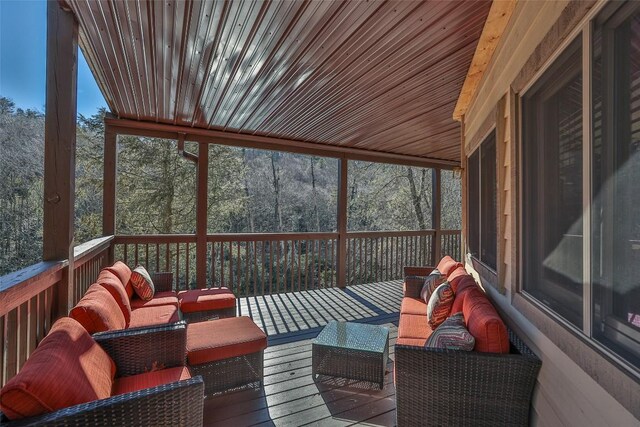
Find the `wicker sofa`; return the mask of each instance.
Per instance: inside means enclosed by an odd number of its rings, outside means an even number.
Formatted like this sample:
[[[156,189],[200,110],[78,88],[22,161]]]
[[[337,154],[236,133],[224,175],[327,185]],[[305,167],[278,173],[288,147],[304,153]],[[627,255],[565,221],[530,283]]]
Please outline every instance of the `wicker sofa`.
[[[398,426],[419,425],[440,425],[511,426],[528,424],[531,399],[541,362],[529,348],[511,331],[507,328],[482,290],[461,265],[449,257],[445,257],[437,266],[438,270],[446,276],[455,293],[455,297],[451,313],[463,312],[467,328],[476,340],[474,351],[449,350],[426,347],[425,344],[432,331],[426,319],[427,303],[420,299],[420,292],[426,276],[431,273],[434,267],[406,267],[404,289],[395,354],[395,378],[397,409],[397,422]]]
[[[203,408],[204,384],[201,376],[193,377],[185,365],[186,351],[186,324],[182,322],[172,325],[97,334],[91,337],[78,322],[70,318],[62,318],[56,322],[17,375],[8,382],[0,392],[0,424],[10,426],[38,425],[55,426],[110,426],[114,425],[201,426],[203,422]]]
[[[156,273],[152,275],[155,291],[153,298],[149,301],[144,301],[136,296],[130,283],[131,269],[125,264],[119,261],[112,265],[101,270],[95,283],[91,286],[68,315],[82,324],[91,333],[130,328],[135,328],[174,323],[182,319],[189,321],[198,321],[236,316],[236,298],[227,288],[201,289],[176,292],[172,289],[173,279],[172,273]]]

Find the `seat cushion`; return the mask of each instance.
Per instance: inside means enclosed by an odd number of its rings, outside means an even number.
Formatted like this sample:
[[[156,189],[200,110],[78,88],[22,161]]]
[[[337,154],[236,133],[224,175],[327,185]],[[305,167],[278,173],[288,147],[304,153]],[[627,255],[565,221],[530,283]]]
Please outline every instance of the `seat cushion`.
[[[427,338],[399,338],[395,341],[397,345],[403,345],[420,347],[424,347],[427,341]]]
[[[427,312],[427,305],[422,299],[414,298],[403,298],[401,305],[400,314],[406,314],[419,315],[426,316]]]
[[[135,296],[131,300],[131,305],[132,309],[135,309],[143,307],[149,307],[165,305],[172,305],[178,308],[179,302],[177,297],[177,293],[173,291],[166,291],[162,292],[156,292],[151,300],[145,301]]]
[[[154,295],[155,291],[154,287],[153,282],[150,275],[146,269],[142,265],[136,266],[132,272],[130,282],[136,295],[147,302],[152,299]]]
[[[235,307],[236,303],[235,295],[226,287],[217,288],[203,289],[181,291],[178,293],[178,297],[181,311],[186,313],[204,311],[215,310]]]
[[[506,326],[482,290],[476,286],[467,290],[463,303],[463,312],[469,332],[475,337],[475,345],[474,350],[480,352],[505,353],[509,353],[509,341]]]
[[[91,337],[81,324],[71,318],[65,317],[57,321],[52,327],[49,333],[40,343],[25,363],[19,373],[7,382],[0,392],[0,409],[10,419],[24,418],[41,414],[78,404],[106,398],[110,396],[115,372],[115,366],[112,360],[107,354]]]
[[[166,324],[176,322],[180,320],[178,310],[174,305],[162,305],[158,306],[154,306],[137,308],[132,310],[130,328]]]
[[[454,260],[454,259],[447,255],[447,256],[443,257],[436,267],[442,274],[448,277],[455,269],[459,267],[464,267],[461,263]]]
[[[267,346],[267,338],[263,331],[248,317],[242,316],[189,324],[187,328],[187,360],[190,365],[197,365],[249,354],[264,350]]]
[[[131,311],[131,303],[125,287],[117,276],[112,272],[108,270],[102,270],[100,273],[96,282],[108,290],[120,308],[125,319],[125,324],[128,325],[130,321]]]
[[[126,328],[126,323],[123,312],[109,291],[101,285],[95,283],[89,287],[87,291],[83,297],[74,308],[70,311],[69,316],[78,321],[91,334],[98,332],[122,329]]]
[[[130,283],[130,279],[132,272],[128,265],[121,261],[117,261],[111,266],[102,270],[107,270],[113,273],[118,277],[125,288],[125,289],[130,300],[134,292],[132,285]]]
[[[402,314],[400,317],[398,329],[398,339],[403,338],[422,339],[426,340],[431,335],[432,331],[427,322],[427,317],[423,315]]]
[[[126,377],[117,378],[113,385],[113,395],[117,395],[146,389],[183,380],[190,379],[191,375],[187,367],[181,366],[154,371]]]

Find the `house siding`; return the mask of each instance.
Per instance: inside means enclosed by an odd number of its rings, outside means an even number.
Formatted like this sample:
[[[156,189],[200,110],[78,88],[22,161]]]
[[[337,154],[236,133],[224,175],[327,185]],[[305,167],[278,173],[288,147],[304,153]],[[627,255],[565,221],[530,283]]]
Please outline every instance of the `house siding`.
[[[534,395],[532,410],[532,424],[538,426],[627,426],[640,425],[640,386],[637,379],[604,356],[586,340],[563,326],[542,308],[519,293],[518,264],[518,142],[517,138],[518,92],[528,85],[572,32],[579,26],[592,8],[597,5],[595,1],[543,2],[527,2],[519,1],[463,120],[462,151],[465,159],[477,146],[490,126],[495,126],[497,134],[498,220],[498,258],[497,279],[484,280],[474,268],[472,260],[467,258],[467,266],[483,285],[508,324],[533,348],[543,362]],[[466,212],[466,191],[463,191],[463,212]]]

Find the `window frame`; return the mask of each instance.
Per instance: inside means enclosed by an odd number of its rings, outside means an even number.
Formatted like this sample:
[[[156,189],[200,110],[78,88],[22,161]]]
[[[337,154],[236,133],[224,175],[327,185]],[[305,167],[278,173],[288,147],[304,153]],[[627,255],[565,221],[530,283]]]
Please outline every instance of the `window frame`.
[[[640,8],[640,5],[630,6],[629,2],[617,4],[611,1],[604,1],[593,7],[571,31],[518,93],[514,93],[516,109],[515,119],[516,142],[514,146],[516,157],[516,210],[515,214],[516,224],[517,272],[513,292],[563,328],[579,338],[591,348],[638,381],[640,381],[640,367],[596,338],[593,329],[594,310],[592,296],[591,264],[592,248],[592,219],[593,179],[592,174],[593,168],[593,106],[592,102],[593,38],[595,24],[604,13],[609,14],[605,20],[626,10]],[[581,329],[575,326],[542,302],[523,289],[524,277],[524,268],[523,215],[524,211],[523,182],[523,123],[525,119],[523,113],[523,98],[540,80],[544,73],[557,62],[560,57],[577,37],[582,37],[582,51],[583,145],[582,171],[583,187],[583,320]]]
[[[472,253],[470,245],[467,248],[467,252],[473,261],[482,265],[482,267],[492,273],[496,274],[499,262],[498,255],[499,224],[498,221],[499,201],[498,196],[498,178],[497,161],[498,157],[497,146],[498,143],[497,138],[498,134],[496,126],[494,124],[481,140],[476,149],[467,156],[467,171],[471,170],[470,162],[474,156],[477,160],[477,184],[473,185],[477,188],[477,206],[473,206],[469,202],[467,208],[467,218],[472,219],[471,210],[476,207],[477,213],[477,224],[474,225],[477,230],[477,256]],[[495,226],[495,246],[494,250],[495,266],[492,266],[485,262],[482,255],[483,245],[483,205],[482,201],[483,185],[482,163],[483,157],[483,146],[486,147],[492,140],[494,154],[493,159],[495,187],[495,205],[493,219]],[[467,173],[467,187],[471,193],[471,174]],[[467,228],[473,228],[470,223]],[[471,194],[469,194],[469,199],[471,199]]]

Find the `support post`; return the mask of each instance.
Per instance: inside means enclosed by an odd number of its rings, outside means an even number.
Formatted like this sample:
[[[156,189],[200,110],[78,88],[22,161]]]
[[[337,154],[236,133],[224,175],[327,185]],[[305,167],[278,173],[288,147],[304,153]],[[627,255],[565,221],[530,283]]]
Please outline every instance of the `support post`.
[[[337,259],[337,285],[342,288],[346,287],[347,283],[346,277],[347,255],[347,207],[348,183],[347,179],[348,175],[348,159],[344,156],[339,159],[339,176],[337,212],[337,226],[338,236]]]
[[[117,134],[111,131],[109,127],[105,125],[104,144],[104,152],[103,193],[103,236],[115,235],[116,223],[115,209],[116,191],[117,152]],[[109,249],[108,254],[108,264],[111,265],[114,261],[114,245],[112,244]]]
[[[434,259],[432,261],[431,265],[435,267],[441,258],[442,237],[441,228],[441,170],[434,168],[432,171],[432,226],[435,231],[432,254]]]
[[[62,9],[58,1],[51,0],[47,1],[47,47],[45,131],[43,255],[44,260],[68,260],[62,279],[56,289],[53,309],[57,317],[66,316],[73,303],[74,236],[75,170],[77,97],[77,54],[78,26],[73,14]]]
[[[208,159],[209,143],[200,142],[199,145],[197,160],[197,190],[196,213],[196,275],[198,288],[207,288],[206,280],[207,256],[207,230],[208,196]],[[190,285],[186,284],[187,288]]]

